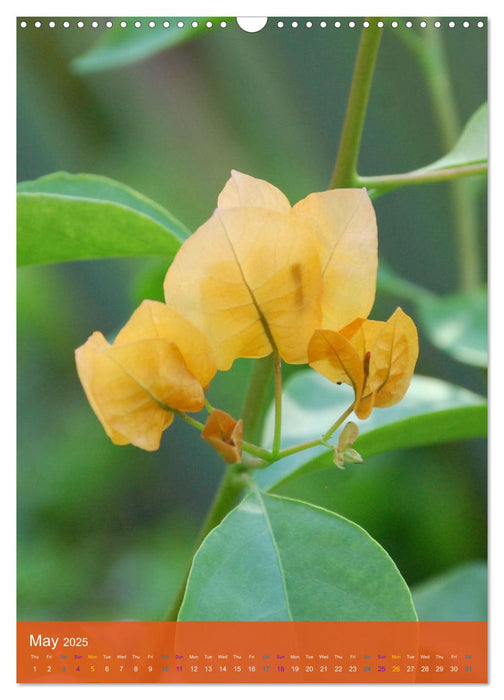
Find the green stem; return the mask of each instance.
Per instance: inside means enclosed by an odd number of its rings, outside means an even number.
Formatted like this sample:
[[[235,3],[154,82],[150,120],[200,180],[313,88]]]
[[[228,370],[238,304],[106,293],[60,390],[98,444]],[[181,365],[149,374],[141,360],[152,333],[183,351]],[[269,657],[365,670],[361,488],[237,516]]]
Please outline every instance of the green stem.
[[[267,462],[270,463],[274,460],[274,458],[271,452],[265,449],[243,440],[242,445],[243,450],[254,456],[258,457]]]
[[[174,413],[187,423],[201,432],[205,427],[203,423],[193,418],[182,411],[175,409]]]
[[[403,186],[437,182],[455,179],[473,175],[483,175],[487,173],[487,165],[482,163],[477,163],[461,167],[445,168],[437,170],[418,170],[405,173],[375,176],[357,176],[355,184],[358,186],[370,189],[374,188],[379,189],[381,194],[385,191],[397,188]]]
[[[421,64],[431,95],[445,150],[452,148],[460,134],[461,126],[442,35],[436,28],[430,26],[426,31],[423,50],[420,54]],[[467,291],[477,288],[481,284],[482,265],[478,237],[478,215],[471,182],[454,182],[451,186],[453,210],[456,224],[455,229],[457,240],[459,276],[460,288]]]
[[[272,453],[275,460],[279,454],[281,443],[282,411],[282,369],[281,358],[277,349],[275,349],[273,354],[274,372],[275,407],[275,413],[274,432]]]
[[[369,27],[363,29],[360,40],[342,134],[330,187],[333,188],[352,187],[356,178],[358,156],[372,79],[378,50],[383,30],[376,26],[376,20],[372,20]]]
[[[271,452],[265,449],[245,441],[242,444],[243,450],[263,460],[259,464],[242,465],[241,469],[244,473],[248,468],[258,469],[265,468],[274,462],[296,453],[309,449],[316,446],[324,445],[326,442],[343,422],[352,412],[355,404],[351,404],[322,437],[309,441],[281,450],[280,445],[281,434],[280,430],[281,422],[281,392],[277,395],[280,396],[279,406],[276,410],[275,423],[275,435],[273,445],[273,449]],[[202,423],[180,411],[175,411],[184,421],[201,431],[205,427]],[[281,378],[278,383],[281,389]],[[276,416],[279,416],[279,421],[276,420]]]
[[[433,27],[427,27],[420,36],[416,36],[413,42],[410,29],[397,33],[399,37],[409,46],[418,61],[430,93],[435,116],[440,130],[444,150],[449,151],[455,143],[461,131],[461,125],[459,117],[445,49],[441,32]],[[478,238],[478,213],[473,190],[473,182],[458,180],[450,185],[455,223],[455,233],[457,242],[459,287],[464,290],[472,290],[480,285],[483,273],[483,265]],[[469,168],[455,176],[486,173],[486,167],[483,171],[474,166],[474,172]],[[404,184],[417,184],[412,181]]]
[[[166,618],[169,622],[177,620],[185,593],[194,555],[204,539],[211,530],[216,527],[235,505],[238,498],[246,486],[248,467],[244,465],[227,465],[225,474],[199,535],[191,557],[175,599]],[[268,395],[268,390],[272,367],[270,359],[266,357],[256,361],[250,382],[242,414],[248,437],[252,440],[258,440],[262,429],[263,407]],[[252,454],[266,460],[269,464],[272,460],[271,453],[247,442],[243,442],[243,448]],[[179,417],[200,431],[204,428],[204,424],[181,411],[174,411]]]
[[[171,608],[166,618],[167,621],[176,621],[183,601],[191,568],[194,555],[207,535],[216,527],[235,505],[239,496],[247,484],[246,477],[246,473],[240,465],[228,465],[221,483],[206,519],[201,529],[188,566],[184,575],[183,579]]]
[[[445,149],[450,149],[455,143],[460,133],[461,125],[457,109],[456,102],[448,67],[446,54],[443,42],[442,33],[431,25],[424,30],[420,44],[422,50],[415,52],[418,58],[431,94],[443,142]]]
[[[247,439],[251,442],[258,442],[261,436],[263,415],[263,408],[267,400],[270,388],[270,381],[273,368],[269,357],[264,357],[255,361],[251,376],[247,393],[241,414],[244,426],[244,433]]]
[[[296,445],[289,448],[285,448],[278,453],[277,459],[283,459],[283,458],[314,447],[322,445],[323,443],[321,437],[313,440]]]
[[[330,438],[337,429],[353,411],[355,405],[354,401],[326,432],[321,438],[316,439],[309,441],[281,450],[278,454],[275,459],[280,459],[317,446],[326,445],[327,440]]]

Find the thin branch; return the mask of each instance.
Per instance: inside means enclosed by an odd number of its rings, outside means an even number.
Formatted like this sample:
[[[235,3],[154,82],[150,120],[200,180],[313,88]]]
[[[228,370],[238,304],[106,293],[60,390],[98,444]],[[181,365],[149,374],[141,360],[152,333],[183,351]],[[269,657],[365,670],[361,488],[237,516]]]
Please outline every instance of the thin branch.
[[[352,187],[356,176],[359,151],[373,74],[378,50],[383,30],[377,26],[376,20],[370,20],[370,26],[362,29],[362,31],[343,128],[341,139],[335,165],[330,187],[333,188]]]

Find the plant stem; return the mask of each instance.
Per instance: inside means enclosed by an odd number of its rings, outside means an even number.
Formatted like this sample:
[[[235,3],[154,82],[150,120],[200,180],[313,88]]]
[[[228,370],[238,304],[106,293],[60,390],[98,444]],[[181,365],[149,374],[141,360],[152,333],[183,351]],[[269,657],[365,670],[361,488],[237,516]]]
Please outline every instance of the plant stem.
[[[280,450],[281,440],[282,414],[282,369],[281,358],[277,349],[275,349],[273,354],[274,372],[275,407],[275,413],[274,432],[272,453],[274,458],[276,459]]]
[[[204,424],[188,415],[182,411],[178,410],[174,410],[174,413],[187,423],[201,432],[205,428]]]
[[[181,584],[166,620],[171,621],[177,620],[185,593],[194,555],[209,532],[216,527],[235,505],[238,498],[247,484],[247,477],[248,467],[240,465],[226,465],[226,470],[224,476],[206,519],[201,529]],[[270,357],[256,359],[242,413],[242,417],[250,440],[258,441],[262,429],[263,407],[268,395],[269,383],[272,371]],[[243,442],[243,449],[263,459],[269,464],[272,460],[272,454],[268,451],[247,442]],[[200,431],[205,427],[202,423],[181,411],[174,411],[179,417]]]
[[[461,125],[457,109],[455,95],[450,77],[448,63],[441,33],[433,27],[428,27],[419,35],[415,35],[408,29],[396,34],[412,51],[420,66],[430,93],[435,117],[439,126],[443,148],[447,152],[453,147],[461,131]],[[450,185],[451,189],[457,245],[459,287],[464,290],[474,289],[480,285],[483,272],[483,266],[478,239],[478,215],[472,181],[457,180]],[[469,168],[456,176],[486,173],[486,168],[481,170],[475,169],[473,173]],[[413,182],[404,184],[417,184]]]
[[[405,173],[375,176],[357,176],[355,184],[369,189],[374,188],[381,190],[380,194],[386,191],[403,186],[437,182],[474,175],[483,175],[487,173],[487,165],[482,163],[476,163],[467,166],[432,170],[422,169]]]
[[[216,527],[235,505],[239,496],[246,485],[246,472],[238,465],[228,465],[226,469],[225,473],[206,519],[201,529],[188,566],[184,575],[184,577],[172,606],[166,618],[167,621],[176,621],[182,604],[191,568],[194,555],[207,535]]]
[[[361,36],[343,128],[335,166],[330,186],[332,188],[353,187],[355,181],[360,144],[375,64],[380,41],[383,30],[376,26],[376,20],[373,20],[369,27],[363,29]]]
[[[296,445],[289,448],[285,448],[278,453],[277,459],[283,459],[283,458],[314,447],[322,445],[323,443],[321,437],[313,440]]]
[[[243,450],[250,454],[260,458],[271,464],[274,459],[273,454],[269,451],[265,449],[243,440],[242,445]]]
[[[309,441],[281,450],[278,454],[275,459],[280,459],[317,446],[325,445],[326,441],[330,438],[337,429],[352,412],[356,403],[352,403],[321,438],[316,439]]]
[[[275,414],[275,433],[273,447],[271,452],[266,449],[246,441],[242,443],[243,450],[261,459],[264,463],[252,465],[243,465],[241,468],[243,473],[249,468],[265,468],[274,462],[296,453],[324,444],[351,413],[354,407],[354,403],[351,404],[322,437],[283,449],[280,449],[281,434],[281,391],[275,397],[276,402],[279,395],[279,404]],[[200,431],[204,428],[203,424],[195,419],[180,411],[175,411],[182,419]],[[281,389],[281,377],[278,383]]]
[[[261,436],[263,412],[263,407],[267,399],[270,387],[270,380],[273,368],[269,357],[264,357],[255,361],[251,376],[247,393],[241,414],[244,426],[244,433],[247,439],[251,442],[258,442]]]
[[[461,131],[461,125],[447,60],[442,34],[433,27],[428,27],[424,36],[423,50],[419,55],[422,68],[431,93],[432,101],[442,137],[444,148],[448,150],[453,147]],[[455,182],[451,185],[453,209],[456,227],[459,269],[459,284],[461,289],[469,291],[478,287],[481,282],[482,265],[478,240],[478,218],[473,192],[471,191],[472,183],[466,182]]]

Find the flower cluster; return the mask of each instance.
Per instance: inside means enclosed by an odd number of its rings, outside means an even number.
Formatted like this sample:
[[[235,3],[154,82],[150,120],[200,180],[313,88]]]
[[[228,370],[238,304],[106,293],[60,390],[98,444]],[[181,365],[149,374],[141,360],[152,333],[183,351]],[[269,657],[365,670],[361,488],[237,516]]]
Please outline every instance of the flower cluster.
[[[167,272],[164,284],[165,304],[145,300],[111,344],[97,331],[76,352],[77,370],[89,402],[110,438],[117,444],[131,443],[146,450],[158,449],[162,431],[172,423],[175,412],[198,412],[205,404],[204,392],[217,370],[228,370],[237,358],[260,358],[274,352],[287,363],[308,364],[332,381],[351,383],[355,392],[355,414],[360,418],[368,417],[373,407],[397,404],[407,390],[418,355],[417,331],[411,319],[399,308],[387,322],[367,320],[375,297],[377,265],[377,233],[374,209],[365,189],[342,189],[310,194],[292,207],[283,193],[268,182],[234,171],[218,198],[218,205],[212,216],[182,245]],[[202,435],[229,461],[240,459],[242,426],[222,412],[213,411]]]

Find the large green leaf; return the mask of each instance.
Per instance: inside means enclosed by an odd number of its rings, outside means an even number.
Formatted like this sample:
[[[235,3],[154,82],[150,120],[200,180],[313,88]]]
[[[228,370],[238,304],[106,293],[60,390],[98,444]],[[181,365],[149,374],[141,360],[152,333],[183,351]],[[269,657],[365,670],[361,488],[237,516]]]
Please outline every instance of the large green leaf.
[[[354,446],[365,457],[392,450],[486,436],[487,409],[484,397],[441,380],[415,375],[405,397],[398,405],[383,409],[375,409],[367,420],[361,421],[354,416],[350,417],[359,427],[360,435]],[[353,401],[353,391],[347,385],[335,385],[311,369],[297,373],[285,386],[282,421],[282,445],[288,446],[320,437]],[[318,447],[285,458],[257,473],[256,479],[263,489],[271,489],[297,475],[330,466],[332,462],[332,451]],[[274,414],[272,407],[266,417],[264,443],[270,446],[273,432]]]
[[[485,621],[487,617],[487,568],[485,562],[471,562],[456,567],[443,574],[416,586],[412,591],[414,602],[420,621]]]
[[[416,616],[409,591],[394,563],[383,549],[363,529],[346,519],[321,508],[298,501],[257,492],[249,496],[209,534],[195,556],[179,619],[196,621],[209,620],[236,621],[278,620],[321,621],[370,621],[415,620]]]
[[[157,255],[172,259],[189,231],[165,209],[127,186],[105,177],[85,174],[74,175],[61,172],[18,184],[17,225],[18,265],[40,264],[83,259],[124,256],[142,256]]]
[[[474,292],[470,292],[441,297],[420,298],[418,306],[422,324],[429,338],[434,345],[461,362],[475,366],[486,367],[488,363],[487,356],[487,293],[485,288]]]
[[[113,27],[104,31],[94,45],[83,54],[73,60],[71,66],[76,73],[88,73],[125,66],[145,59],[162,51],[194,38],[204,31],[208,31],[205,18],[198,18],[198,27],[192,27],[191,20],[186,18],[171,19],[168,27],[163,26],[164,20],[159,18],[129,17],[123,19],[115,18]],[[128,22],[126,27],[119,26],[121,21]],[[154,27],[149,27],[150,20],[156,23]],[[141,22],[141,27],[135,27],[135,22]],[[178,26],[178,22],[183,22],[183,27]]]

